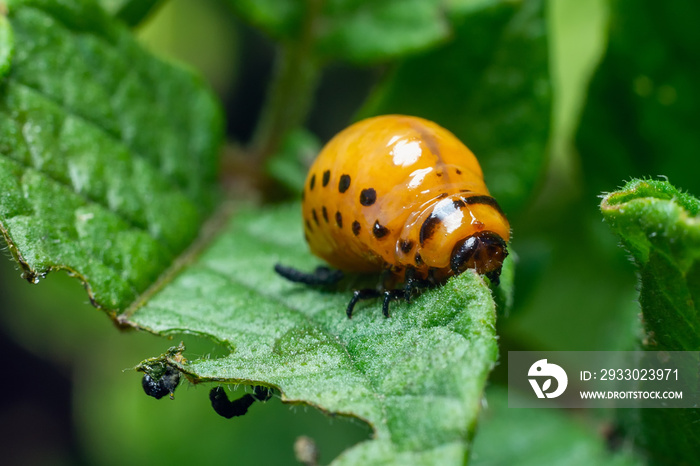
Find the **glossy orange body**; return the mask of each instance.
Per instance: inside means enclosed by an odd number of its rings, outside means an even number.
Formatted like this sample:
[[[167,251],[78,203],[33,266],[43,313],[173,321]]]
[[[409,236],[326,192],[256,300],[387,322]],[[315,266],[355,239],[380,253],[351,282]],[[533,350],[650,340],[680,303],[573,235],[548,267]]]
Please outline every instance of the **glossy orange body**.
[[[407,266],[415,269],[416,277],[425,278],[430,273],[441,279],[455,274],[450,268],[451,255],[457,242],[483,231],[493,232],[507,242],[510,236],[509,223],[489,193],[484,183],[481,168],[474,154],[449,131],[430,121],[412,116],[386,115],[367,119],[354,124],[339,133],[325,146],[311,167],[306,182],[303,195],[303,213],[306,237],[312,252],[340,270],[356,272],[375,272],[388,269],[400,280]],[[489,271],[484,268],[477,263],[475,267],[481,274]]]

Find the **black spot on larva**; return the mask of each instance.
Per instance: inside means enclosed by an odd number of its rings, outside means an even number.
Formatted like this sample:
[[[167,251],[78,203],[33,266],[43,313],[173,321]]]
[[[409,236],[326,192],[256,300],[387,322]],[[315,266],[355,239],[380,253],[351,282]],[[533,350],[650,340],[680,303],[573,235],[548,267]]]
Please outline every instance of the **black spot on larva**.
[[[422,246],[426,239],[430,239],[434,233],[437,226],[441,223],[441,219],[435,215],[431,214],[423,223],[420,230],[419,235],[419,241]]]
[[[359,222],[357,221],[353,221],[352,227],[352,231],[355,236],[359,235],[361,228],[361,226]]]
[[[419,266],[423,264],[423,261],[421,256],[420,253],[416,253],[414,259],[414,260],[417,266],[418,264]]]
[[[387,228],[383,226],[376,220],[374,225],[373,228],[373,233],[376,238],[380,239],[386,236],[389,232],[388,228]]]
[[[437,199],[442,199],[448,196],[448,194],[446,193],[442,193],[435,198]]]
[[[306,227],[307,230],[311,231],[312,229],[311,225],[308,219],[305,219],[305,223]]]
[[[443,172],[441,171],[437,171],[436,174],[436,176],[441,177],[443,174]]]
[[[335,215],[335,217],[336,223],[339,228],[342,228],[342,216],[340,212],[338,210]]]
[[[305,231],[304,233],[304,237],[306,242],[309,243],[310,241],[309,242],[309,237],[307,233]]]
[[[344,174],[340,177],[338,188],[340,193],[342,193],[346,192],[350,185],[351,181],[350,175]]]
[[[409,253],[412,249],[414,245],[413,241],[409,240],[401,240],[400,243],[400,248],[405,254]]]
[[[312,209],[312,216],[316,225],[319,225],[319,222],[317,214],[315,210],[316,209]]]
[[[460,191],[460,192],[465,193],[471,193],[472,191],[468,189],[463,189],[461,190]]]
[[[462,175],[462,171],[461,170],[457,168],[456,170],[456,174],[460,175],[461,173]]]
[[[330,170],[325,170],[327,171],[324,171],[322,179],[322,186],[325,187],[328,185],[330,178]]]
[[[327,210],[325,206],[322,206],[322,215],[324,219],[326,222],[327,224],[329,221],[328,214]]]
[[[462,199],[469,205],[480,204],[488,205],[492,207],[496,210],[502,215],[504,214],[501,208],[494,198],[490,196],[484,195],[476,195],[478,196],[467,197]]]
[[[360,203],[364,206],[370,206],[375,203],[376,199],[376,192],[374,188],[369,188],[361,191],[360,196]]]
[[[310,180],[309,185],[309,189],[312,191],[315,185],[315,174],[313,174]]]
[[[456,211],[457,210],[465,207],[466,205],[463,200],[458,199],[453,201],[453,205]]]

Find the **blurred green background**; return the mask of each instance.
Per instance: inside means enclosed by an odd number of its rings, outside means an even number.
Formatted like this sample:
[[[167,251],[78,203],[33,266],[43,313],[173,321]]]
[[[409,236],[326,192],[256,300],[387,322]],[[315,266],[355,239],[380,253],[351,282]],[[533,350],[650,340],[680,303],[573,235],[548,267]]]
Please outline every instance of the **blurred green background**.
[[[282,405],[276,398],[265,404],[254,404],[247,416],[225,421],[209,407],[208,388],[182,384],[173,400],[148,398],[142,391],[140,374],[127,370],[146,357],[159,354],[176,341],[167,341],[142,333],[117,331],[101,313],[90,306],[82,286],[62,273],[52,274],[35,287],[23,281],[8,255],[0,264],[0,347],[9,365],[0,403],[0,445],[4,464],[211,464],[217,462],[283,464],[294,463],[292,445],[299,434],[313,437],[321,448],[321,462],[328,462],[342,450],[370,435],[368,427],[358,420],[325,416],[311,408]],[[536,195],[525,210],[511,218],[514,234],[512,249],[518,253],[515,305],[508,316],[499,320],[502,360],[509,350],[632,350],[640,335],[635,271],[598,213],[600,190],[613,190],[633,173],[624,174],[611,186],[590,184],[588,175],[604,168],[587,159],[591,138],[578,145],[588,151],[576,151],[577,129],[591,78],[607,45],[609,6],[606,0],[550,0],[547,5],[551,68],[554,97],[547,166]],[[249,140],[263,102],[274,58],[274,45],[258,31],[236,20],[222,3],[212,0],[171,0],[137,30],[145,46],[162,56],[201,70],[225,104],[229,140]],[[332,63],[324,70],[307,127],[323,141],[348,124],[385,71],[387,66],[361,67]],[[595,431],[606,422],[607,412],[575,412],[574,422]],[[206,341],[184,336],[190,354],[216,353],[217,347]],[[494,387],[506,383],[501,367],[491,377]],[[646,81],[637,82],[643,93]],[[532,417],[550,415],[534,411]]]

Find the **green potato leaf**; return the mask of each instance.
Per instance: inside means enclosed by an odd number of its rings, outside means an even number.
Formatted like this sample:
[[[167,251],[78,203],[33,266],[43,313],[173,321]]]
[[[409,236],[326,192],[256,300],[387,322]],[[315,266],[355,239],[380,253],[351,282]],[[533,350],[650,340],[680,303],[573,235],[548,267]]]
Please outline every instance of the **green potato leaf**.
[[[324,17],[323,26],[318,45],[319,56],[336,58],[341,57],[354,62],[370,62],[404,55],[430,47],[447,38],[450,32],[450,27],[442,7],[442,0],[386,0],[381,2],[362,0],[352,1],[329,1],[324,9]]]
[[[648,180],[635,180],[628,183],[621,189],[605,196],[600,207],[607,222],[618,235],[638,266],[641,279],[640,301],[647,333],[646,345],[656,350],[685,351],[700,351],[700,315],[696,304],[700,298],[700,202],[688,194],[680,192],[667,182]]]
[[[91,1],[17,1],[7,2],[8,15],[0,20],[0,52],[10,47],[14,35],[14,51],[11,64],[0,86],[0,229],[14,258],[19,262],[27,279],[34,282],[51,270],[63,269],[82,279],[94,304],[114,314],[125,308],[159,276],[195,237],[214,204],[221,122],[219,107],[198,77],[157,60],[142,49],[127,31]]]
[[[645,347],[652,350],[685,351],[700,351],[700,317],[698,306],[700,299],[700,201],[688,194],[679,191],[667,182],[654,180],[633,180],[617,191],[604,196],[601,206],[603,217],[617,234],[637,265],[641,282],[640,299],[646,336],[644,342]],[[695,426],[700,418],[700,409],[642,409],[623,415],[623,422],[636,437],[638,443],[649,451],[650,455],[660,464],[692,464],[700,454],[700,432]],[[697,366],[688,370],[697,370]]]
[[[284,42],[298,40],[309,21],[314,21],[314,52],[318,57],[344,60],[361,63],[385,60],[427,48],[446,39],[451,31],[442,0],[330,0],[326,1],[268,0],[228,0],[235,12],[273,37]]]
[[[497,358],[494,303],[489,289],[478,275],[466,272],[439,288],[427,291],[410,303],[392,303],[392,318],[384,319],[379,302],[361,302],[351,321],[343,313],[351,294],[349,289],[319,291],[287,281],[273,273],[273,265],[279,262],[311,271],[317,263],[304,245],[298,204],[268,211],[250,210],[236,214],[219,237],[192,263],[163,288],[155,290],[149,302],[122,315],[123,322],[162,335],[192,333],[209,337],[230,349],[226,357],[192,360],[184,363],[172,357],[167,360],[196,382],[214,381],[265,385],[279,389],[284,402],[309,404],[328,412],[355,416],[368,422],[374,428],[374,439],[356,446],[338,457],[337,464],[433,464],[437,457],[445,464],[461,464],[469,449],[486,379]]]

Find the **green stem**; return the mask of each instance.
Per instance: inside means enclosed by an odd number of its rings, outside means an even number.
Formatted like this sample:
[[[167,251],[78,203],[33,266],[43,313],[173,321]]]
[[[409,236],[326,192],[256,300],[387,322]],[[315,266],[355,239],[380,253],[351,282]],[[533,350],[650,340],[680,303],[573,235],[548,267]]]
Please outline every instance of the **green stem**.
[[[309,111],[321,68],[313,50],[316,37],[315,26],[321,10],[323,0],[307,0],[308,9],[298,39],[281,45],[272,82],[268,92],[268,96],[252,141],[252,148],[259,163],[263,163],[266,158],[276,153],[289,131],[303,125]]]

